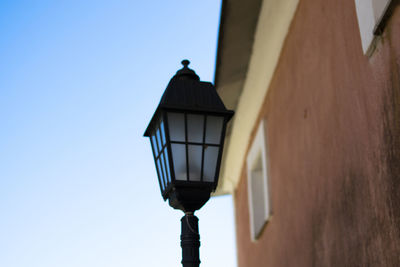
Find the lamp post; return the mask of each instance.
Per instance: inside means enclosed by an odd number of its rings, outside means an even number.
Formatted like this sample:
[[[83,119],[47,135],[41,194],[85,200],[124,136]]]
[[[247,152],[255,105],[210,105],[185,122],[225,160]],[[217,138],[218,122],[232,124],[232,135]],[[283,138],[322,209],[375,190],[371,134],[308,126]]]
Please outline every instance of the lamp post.
[[[198,230],[198,218],[193,214],[206,203],[217,186],[226,128],[227,124],[235,112],[226,109],[215,88],[210,82],[202,82],[193,70],[188,68],[189,60],[182,60],[183,67],[172,77],[148,126],[144,135],[150,139],[160,187],[163,199],[168,200],[171,207],[182,210],[185,214],[181,220],[181,231],[182,263],[184,267],[198,267],[200,263],[199,254],[200,240]]]

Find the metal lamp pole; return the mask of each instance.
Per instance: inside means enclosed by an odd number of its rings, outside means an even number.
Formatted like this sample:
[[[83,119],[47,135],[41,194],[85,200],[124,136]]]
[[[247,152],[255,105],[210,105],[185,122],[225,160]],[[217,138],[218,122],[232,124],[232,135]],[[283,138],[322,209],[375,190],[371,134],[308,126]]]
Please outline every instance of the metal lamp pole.
[[[182,258],[182,263],[183,267],[199,267],[200,263],[199,253],[200,241],[200,237],[198,227],[198,218],[192,213],[187,212],[181,219],[181,236]]]

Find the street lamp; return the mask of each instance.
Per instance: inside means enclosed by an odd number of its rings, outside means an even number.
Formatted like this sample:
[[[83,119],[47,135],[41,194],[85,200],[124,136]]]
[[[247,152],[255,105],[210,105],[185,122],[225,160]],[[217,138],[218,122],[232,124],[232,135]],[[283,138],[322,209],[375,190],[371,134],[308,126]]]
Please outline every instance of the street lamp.
[[[144,135],[150,139],[160,187],[163,199],[168,200],[171,207],[182,210],[186,215],[181,219],[182,225],[181,245],[182,249],[182,261],[183,267],[196,267],[200,265],[199,254],[198,218],[193,214],[206,203],[217,186],[226,128],[227,124],[235,112],[226,109],[215,88],[210,82],[202,82],[193,70],[188,68],[189,60],[182,60],[183,66],[170,81],[152,118],[146,130]]]

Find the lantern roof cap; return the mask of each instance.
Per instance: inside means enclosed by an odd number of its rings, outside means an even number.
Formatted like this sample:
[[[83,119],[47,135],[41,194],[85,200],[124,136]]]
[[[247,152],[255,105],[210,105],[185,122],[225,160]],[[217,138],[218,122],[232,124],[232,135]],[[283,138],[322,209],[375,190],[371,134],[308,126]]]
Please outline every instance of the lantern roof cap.
[[[144,136],[149,136],[151,125],[156,121],[160,110],[166,110],[182,112],[196,112],[218,114],[226,116],[230,119],[233,115],[234,111],[227,110],[212,83],[208,82],[202,82],[195,72],[187,67],[189,63],[188,59],[181,62],[185,66],[177,72],[172,78],[162,96],[158,106],[145,132]]]

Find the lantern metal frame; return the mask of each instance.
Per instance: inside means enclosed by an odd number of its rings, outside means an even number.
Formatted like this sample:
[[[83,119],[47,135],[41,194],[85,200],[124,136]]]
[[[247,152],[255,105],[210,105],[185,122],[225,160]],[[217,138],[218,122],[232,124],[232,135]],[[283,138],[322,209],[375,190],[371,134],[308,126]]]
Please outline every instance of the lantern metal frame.
[[[147,128],[144,135],[150,138],[153,155],[162,196],[164,200],[168,199],[171,207],[184,211],[186,215],[181,218],[181,233],[182,261],[183,267],[198,267],[200,263],[199,251],[200,243],[200,236],[198,230],[198,218],[194,215],[195,211],[201,208],[208,200],[211,194],[217,187],[227,124],[234,114],[233,110],[227,110],[212,84],[208,82],[201,82],[199,78],[194,71],[188,68],[189,61],[183,59],[182,63],[184,67],[171,79]],[[172,140],[170,135],[172,127],[168,118],[171,113],[183,114],[184,140]],[[202,142],[189,141],[189,115],[202,115]],[[193,148],[201,146],[201,153],[200,176],[198,181],[191,179],[189,147]],[[211,181],[205,181],[205,167],[205,156],[206,150],[209,146],[218,148],[217,155],[213,169],[214,173]],[[177,179],[175,167],[179,155],[174,155],[172,145],[184,145],[185,149],[184,155],[186,180]],[[206,141],[208,135],[212,136],[213,132],[207,129],[207,120],[210,116],[221,120],[219,136],[216,143]]]
[[[189,61],[185,60],[181,63],[185,66],[171,79],[147,128],[144,135],[150,138],[151,142],[152,150],[157,172],[161,193],[164,200],[168,199],[171,206],[177,209],[181,209],[185,212],[193,212],[198,209],[206,203],[210,196],[211,192],[215,191],[218,183],[227,122],[233,117],[234,112],[226,109],[215,88],[211,83],[201,81],[194,71],[188,68]],[[196,142],[189,140],[188,129],[189,122],[188,117],[192,115],[202,115],[202,124],[201,133],[202,142]],[[186,161],[185,162],[186,179],[178,179],[176,172],[176,158],[173,151],[173,144],[184,145]],[[170,134],[172,129],[169,114],[173,113],[183,115],[184,135],[184,140],[172,140]],[[205,179],[205,155],[207,147],[214,147],[218,149],[214,167],[214,172],[211,178]],[[189,146],[192,150],[201,148],[201,156],[200,177],[192,178],[189,155]],[[219,121],[221,129],[219,133],[218,142],[207,142],[207,119],[213,117]]]

